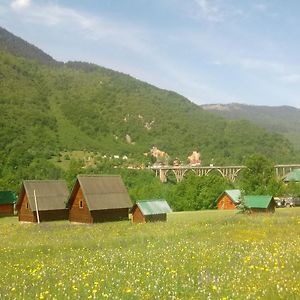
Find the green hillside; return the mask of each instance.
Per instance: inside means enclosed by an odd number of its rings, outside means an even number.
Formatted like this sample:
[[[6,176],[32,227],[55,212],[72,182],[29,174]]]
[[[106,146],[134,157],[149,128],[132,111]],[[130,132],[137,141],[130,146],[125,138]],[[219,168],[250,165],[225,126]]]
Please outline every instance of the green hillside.
[[[286,106],[275,107],[263,106],[256,106],[233,103],[234,104],[220,105],[222,104],[208,105],[201,106],[206,110],[214,113],[228,119],[237,120],[244,119],[252,122],[271,131],[281,134],[290,140],[293,145],[298,149],[300,149],[300,109],[292,107]]]
[[[53,161],[60,160],[60,152],[85,151],[101,156],[126,155],[132,163],[150,163],[150,158],[143,155],[154,145],[170,154],[171,158],[178,157],[184,161],[193,150],[200,150],[204,164],[209,164],[213,158],[215,164],[239,164],[248,156],[254,153],[265,154],[278,163],[297,161],[297,159],[290,142],[281,136],[267,131],[245,121],[227,121],[204,110],[187,99],[171,91],[162,90],[124,74],[90,64],[78,62],[63,64],[40,64],[46,54],[39,50],[36,58],[33,51],[29,60],[27,53],[33,46],[11,35],[11,40],[17,40],[13,44],[18,46],[18,55],[8,47],[0,53],[0,109],[2,113],[0,121],[0,186],[8,188],[16,187],[22,178],[57,178],[63,176],[62,169]]]
[[[5,51],[17,56],[24,57],[29,59],[34,60],[40,63],[50,65],[56,65],[61,64],[53,59],[51,56],[45,53],[41,50],[35,46],[12,34],[0,26],[0,51]]]

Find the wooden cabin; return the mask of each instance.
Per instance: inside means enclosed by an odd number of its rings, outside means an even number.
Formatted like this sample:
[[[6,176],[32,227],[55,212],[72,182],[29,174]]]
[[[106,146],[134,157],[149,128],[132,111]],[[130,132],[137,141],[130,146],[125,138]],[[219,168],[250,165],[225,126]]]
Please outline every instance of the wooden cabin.
[[[273,197],[272,196],[258,195],[252,195],[250,196],[244,196],[244,204],[247,211],[251,213],[274,213],[275,211],[276,203]]]
[[[92,223],[114,221],[125,220],[129,220],[129,210],[132,206],[132,203],[126,188],[121,177],[122,176],[115,176],[93,175],[88,176],[84,175],[78,175],[69,199],[68,205],[69,209],[69,222],[88,223]]]
[[[219,197],[217,201],[217,209],[222,210],[231,210],[236,209],[237,205],[240,204],[241,200],[241,194],[240,190],[236,189],[232,189],[234,190],[225,190]]]
[[[158,221],[166,221],[167,219],[167,213],[173,212],[172,211],[166,200],[162,199],[156,199],[154,200],[145,200],[136,202],[132,210],[132,221],[135,223],[142,223]]]
[[[66,182],[62,180],[25,180],[22,184],[17,206],[19,221],[26,222],[38,222],[38,216],[41,223],[42,222],[47,221],[62,220],[68,220],[68,210],[66,205],[68,199],[69,193]]]
[[[8,191],[0,191],[0,216],[5,216],[14,215],[14,209],[17,199],[16,195],[14,192]]]

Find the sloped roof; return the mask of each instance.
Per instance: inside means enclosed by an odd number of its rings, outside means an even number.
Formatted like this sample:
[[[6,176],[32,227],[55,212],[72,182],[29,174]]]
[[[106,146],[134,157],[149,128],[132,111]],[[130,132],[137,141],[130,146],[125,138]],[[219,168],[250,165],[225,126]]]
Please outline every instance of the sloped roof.
[[[120,175],[115,175],[88,175],[90,176],[82,175],[78,175],[77,180],[81,188],[89,209],[90,211],[95,210],[115,209],[124,208],[132,208],[132,203],[126,188]]]
[[[292,181],[296,182],[300,182],[300,169],[296,169],[286,175],[283,179],[284,182],[292,182]]]
[[[233,202],[237,204],[240,203],[241,199],[241,191],[238,189],[233,189],[231,190],[225,190],[224,193],[225,193],[230,197]]]
[[[17,197],[15,193],[10,191],[0,191],[0,204],[12,204],[16,203]]]
[[[30,206],[32,211],[36,211],[36,208],[34,196],[34,191],[35,191],[38,209],[40,211],[53,210],[57,210],[66,209],[66,205],[69,193],[66,182],[63,180],[24,180],[22,185],[22,189],[19,198],[18,203],[20,202],[24,191],[26,192]]]
[[[247,195],[249,196],[244,196],[244,201],[246,206],[250,208],[267,208],[274,197],[267,195]]]
[[[154,199],[152,200],[145,200],[136,202],[136,204],[139,208],[144,216],[151,215],[163,214],[172,212],[172,210],[168,204],[166,200],[162,199]]]

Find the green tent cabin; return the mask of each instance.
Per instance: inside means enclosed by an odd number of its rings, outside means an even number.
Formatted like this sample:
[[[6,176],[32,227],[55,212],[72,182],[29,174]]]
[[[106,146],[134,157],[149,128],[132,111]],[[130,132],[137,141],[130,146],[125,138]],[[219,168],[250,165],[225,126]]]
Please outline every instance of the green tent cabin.
[[[132,219],[133,223],[142,223],[158,221],[166,221],[167,217],[167,213],[173,212],[172,211],[166,200],[162,199],[154,199],[152,200],[144,200],[136,202],[132,210]]]
[[[296,169],[290,172],[285,176],[284,175],[283,182],[287,183],[292,182],[300,182],[300,169]]]
[[[132,206],[132,203],[126,188],[121,177],[122,176],[108,175],[78,175],[69,199],[68,205],[69,209],[69,221],[76,223],[96,223],[113,221],[128,220],[129,218],[129,210]]]
[[[17,206],[19,221],[24,222],[37,222],[39,217],[40,222],[60,220],[68,220],[68,211],[66,207],[69,193],[66,182],[63,180],[24,180],[22,184]]]
[[[14,215],[14,207],[17,200],[17,197],[15,193],[10,191],[0,191],[0,216],[5,216]]]
[[[247,210],[251,213],[274,213],[275,211],[276,204],[274,199],[272,196],[264,195],[247,195],[249,196],[244,196],[244,204]]]
[[[217,200],[217,208],[220,210],[227,210],[236,209],[237,205],[241,202],[241,191],[237,189],[233,189],[235,190],[226,190],[221,194]]]

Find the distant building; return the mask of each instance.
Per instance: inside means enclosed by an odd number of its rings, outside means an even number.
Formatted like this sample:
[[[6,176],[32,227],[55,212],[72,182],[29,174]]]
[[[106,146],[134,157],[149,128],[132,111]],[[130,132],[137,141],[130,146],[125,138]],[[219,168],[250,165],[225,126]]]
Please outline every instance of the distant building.
[[[292,171],[286,175],[283,179],[283,180],[285,183],[294,182],[300,182],[300,169],[296,169]]]
[[[190,156],[188,156],[189,164],[191,166],[200,166],[201,164],[201,156],[200,152],[195,151],[194,150]]]
[[[227,210],[236,209],[237,205],[240,204],[241,200],[241,191],[237,189],[232,189],[234,190],[225,190],[219,197],[217,201],[217,208],[221,210]]]
[[[15,193],[10,191],[0,191],[0,216],[5,216],[14,215],[14,207],[17,200],[17,197]]]
[[[167,217],[167,213],[173,212],[172,211],[166,200],[162,199],[156,199],[154,200],[145,200],[136,202],[132,210],[132,221],[135,223],[143,223],[157,221],[166,221]]]
[[[180,162],[179,158],[176,157],[173,162],[173,166],[180,166],[181,164],[181,160]]]
[[[251,213],[274,213],[275,211],[276,203],[273,197],[272,196],[258,195],[252,195],[250,196],[244,196],[244,203],[247,210]]]
[[[22,184],[17,204],[18,215],[19,217],[19,221],[30,222],[37,222],[38,220],[37,214],[39,216],[40,222],[48,221],[61,220],[68,220],[68,212],[66,205],[68,198],[69,193],[66,182],[63,180],[24,180]]]
[[[68,205],[69,209],[69,222],[87,223],[106,222],[110,221],[129,220],[129,210],[132,206],[132,203],[125,186],[122,180],[121,176],[87,175],[78,175],[69,199]]]

